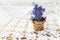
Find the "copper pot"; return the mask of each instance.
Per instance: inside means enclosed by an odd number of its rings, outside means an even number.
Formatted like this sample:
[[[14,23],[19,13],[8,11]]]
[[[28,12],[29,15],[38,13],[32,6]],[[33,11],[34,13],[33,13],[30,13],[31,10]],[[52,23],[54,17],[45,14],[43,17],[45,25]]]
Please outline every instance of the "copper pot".
[[[46,18],[43,18],[39,21],[37,21],[33,19],[32,21],[34,25],[34,30],[39,31],[43,30],[44,29],[43,25],[44,27],[44,23]]]

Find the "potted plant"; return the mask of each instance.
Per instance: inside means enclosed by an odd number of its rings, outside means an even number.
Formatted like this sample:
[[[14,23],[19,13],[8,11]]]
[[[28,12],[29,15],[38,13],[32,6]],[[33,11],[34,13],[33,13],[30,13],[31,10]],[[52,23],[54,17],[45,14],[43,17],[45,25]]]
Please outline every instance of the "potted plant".
[[[32,17],[32,21],[34,25],[34,30],[39,31],[43,30],[44,29],[43,25],[44,27],[44,21],[45,23],[46,17],[45,18],[41,16],[43,15],[43,13],[45,10],[46,9],[41,7],[43,6],[38,6],[38,4],[35,4],[35,7],[33,8],[32,15],[34,15],[34,17]]]

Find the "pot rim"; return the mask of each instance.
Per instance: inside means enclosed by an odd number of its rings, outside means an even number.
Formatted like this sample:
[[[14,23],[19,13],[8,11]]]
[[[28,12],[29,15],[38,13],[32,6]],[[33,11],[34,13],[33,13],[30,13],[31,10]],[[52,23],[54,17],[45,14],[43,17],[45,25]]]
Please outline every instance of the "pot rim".
[[[32,21],[38,21],[36,22],[46,21],[46,17],[42,17],[40,21],[36,20],[33,18]]]

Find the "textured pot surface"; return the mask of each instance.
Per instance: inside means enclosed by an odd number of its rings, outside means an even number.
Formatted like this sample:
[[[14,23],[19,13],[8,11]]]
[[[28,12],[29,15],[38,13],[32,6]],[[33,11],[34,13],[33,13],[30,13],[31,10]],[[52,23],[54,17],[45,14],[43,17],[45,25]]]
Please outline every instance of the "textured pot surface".
[[[39,31],[43,30],[44,29],[43,25],[44,27],[44,21],[41,21],[37,22],[39,21],[35,21],[33,22],[34,26],[34,30]]]
[[[44,27],[44,23],[46,20],[45,19],[47,18],[43,18],[39,21],[37,21],[33,19],[32,21],[34,25],[34,30],[39,31],[40,31],[44,29],[43,25]]]

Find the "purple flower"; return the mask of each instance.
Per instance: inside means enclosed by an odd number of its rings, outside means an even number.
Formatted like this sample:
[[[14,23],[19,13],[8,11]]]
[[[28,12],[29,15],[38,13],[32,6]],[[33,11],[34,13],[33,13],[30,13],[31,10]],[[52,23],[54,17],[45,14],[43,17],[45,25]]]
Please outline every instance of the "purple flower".
[[[39,6],[36,4],[32,12],[33,15],[35,15],[34,19],[38,21],[40,21],[42,17],[43,13],[45,10],[45,8],[42,8],[42,6],[37,7]]]

